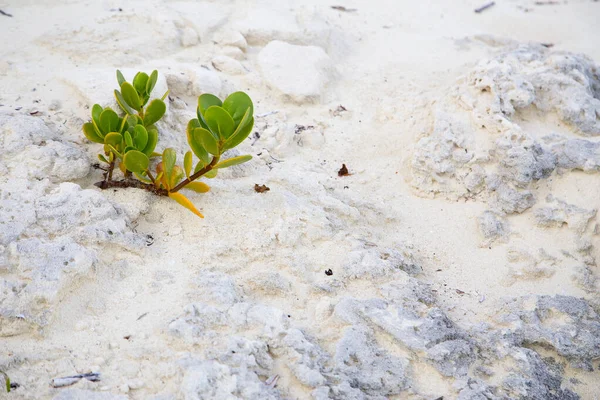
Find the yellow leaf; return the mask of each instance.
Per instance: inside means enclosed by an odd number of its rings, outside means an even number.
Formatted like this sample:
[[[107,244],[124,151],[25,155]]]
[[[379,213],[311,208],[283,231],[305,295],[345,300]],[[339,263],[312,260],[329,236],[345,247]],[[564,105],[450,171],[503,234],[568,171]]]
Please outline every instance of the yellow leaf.
[[[204,217],[195,207],[191,202],[189,199],[188,199],[183,195],[177,192],[173,192],[175,193],[169,193],[169,197],[173,199],[186,208],[201,218],[205,218]]]
[[[199,193],[205,193],[209,191],[210,187],[206,184],[202,182],[192,182],[183,187],[185,188],[183,189],[189,189]]]

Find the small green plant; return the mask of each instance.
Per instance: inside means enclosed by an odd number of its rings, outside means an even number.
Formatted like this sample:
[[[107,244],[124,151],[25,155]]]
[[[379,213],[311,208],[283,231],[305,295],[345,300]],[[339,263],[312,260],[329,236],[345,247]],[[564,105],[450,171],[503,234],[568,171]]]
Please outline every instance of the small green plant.
[[[197,117],[189,121],[186,132],[190,150],[185,153],[183,167],[176,164],[176,151],[169,147],[161,153],[155,152],[160,132],[155,125],[166,112],[165,99],[169,91],[159,99],[149,100],[158,78],[157,70],[148,75],[142,72],[136,74],[131,84],[127,82],[121,72],[117,70],[117,80],[121,89],[114,91],[116,101],[125,115],[121,117],[109,107],[104,108],[97,104],[92,107],[92,119],[83,125],[83,133],[90,140],[104,145],[104,152],[98,155],[98,160],[107,165],[104,180],[95,184],[102,189],[121,187],[134,187],[148,190],[158,195],[168,196],[197,215],[203,217],[191,202],[178,191],[186,188],[203,194],[210,190],[208,184],[196,181],[203,177],[214,178],[219,170],[249,161],[253,157],[246,155],[220,161],[223,153],[237,146],[247,138],[254,124],[253,104],[249,96],[242,92],[233,93],[223,101],[211,94],[203,94],[198,98]],[[117,165],[124,175],[124,180],[113,180],[113,172]],[[150,171],[153,157],[160,157],[154,168],[156,176]]]
[[[11,382],[9,377],[4,371],[0,371],[0,376],[1,374],[4,378],[5,382],[6,391],[9,392],[11,391]]]

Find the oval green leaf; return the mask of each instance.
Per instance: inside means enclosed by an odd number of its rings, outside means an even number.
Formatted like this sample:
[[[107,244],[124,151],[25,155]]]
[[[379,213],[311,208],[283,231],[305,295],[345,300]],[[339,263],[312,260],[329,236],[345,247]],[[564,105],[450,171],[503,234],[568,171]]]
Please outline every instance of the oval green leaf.
[[[193,164],[192,153],[193,152],[189,151],[185,153],[184,158],[184,169],[186,177],[189,178]]]
[[[127,115],[131,115],[135,114],[135,110],[132,109],[125,101],[122,95],[119,91],[115,89],[114,92],[115,98],[119,106]]]
[[[148,80],[146,88],[146,92],[148,95],[151,94],[151,93],[155,86],[158,78],[158,74],[157,70],[153,70]]]
[[[180,166],[176,165],[175,165],[172,170],[171,177],[170,175],[169,182],[169,187],[172,188],[176,186],[182,180],[184,176],[184,172]]]
[[[166,111],[166,104],[162,100],[158,99],[153,99],[150,103],[147,108],[143,119],[144,121],[144,125],[147,126],[153,125],[155,123],[160,120]]]
[[[126,153],[123,158],[123,162],[127,170],[140,174],[148,169],[149,163],[149,158],[143,153],[139,151],[135,150],[131,150]]]
[[[98,104],[94,104],[94,107],[93,105],[91,113],[92,117],[92,121],[98,126],[100,125],[100,116],[103,110],[102,106],[101,106]]]
[[[134,146],[139,150],[143,152],[144,148],[145,149],[148,142],[148,133],[144,126],[140,125],[135,125],[133,129],[134,132],[133,141]]]
[[[244,126],[238,130],[228,139],[224,145],[224,150],[233,148],[237,146],[241,143],[248,137],[252,130],[254,122],[253,116],[248,123]]]
[[[101,112],[99,119],[99,127],[102,133],[105,134],[117,131],[119,127],[119,122],[120,120],[117,114],[111,108],[106,108]]]
[[[130,84],[130,83],[126,82],[121,85],[121,93],[124,100],[131,108],[137,111],[141,111],[141,101],[135,88]]]
[[[116,132],[111,132],[106,135],[104,139],[104,144],[109,145],[111,145],[117,148],[121,145],[123,141],[123,137],[120,133]]]
[[[198,110],[200,114],[204,115],[205,112],[209,107],[214,106],[222,106],[222,102],[217,96],[210,94],[202,94],[198,99]]]
[[[93,142],[98,143],[104,143],[104,139],[98,135],[95,128],[93,123],[89,122],[85,123],[84,123],[83,127],[82,127],[84,135],[85,135],[87,139]]]
[[[141,95],[146,94],[146,89],[149,78],[149,77],[146,73],[142,72],[138,72],[135,76],[133,80],[133,85],[136,90],[140,96]]]
[[[250,116],[254,115],[253,114],[253,104],[251,99],[246,93],[242,92],[235,92],[228,96],[223,103],[223,107],[231,116],[234,121],[236,129],[239,126],[247,111],[250,110]]]
[[[252,159],[252,155],[241,155],[243,156],[234,157],[220,162],[216,164],[213,168],[217,169],[230,167],[232,166],[241,164],[246,162]]]
[[[131,132],[126,131],[123,136],[127,147],[132,147],[133,149],[133,139],[130,133]]]
[[[219,150],[217,140],[210,131],[203,128],[195,128],[193,134],[194,140],[201,144],[209,153],[215,155],[215,156],[219,155]]]
[[[230,115],[222,107],[216,106],[211,106],[205,111],[204,115],[205,121],[212,132],[218,137],[222,140],[226,140],[233,134],[234,130],[234,122]]]
[[[125,81],[126,83],[126,81],[123,75],[120,70],[117,70],[116,73],[118,84],[118,85],[120,88]]]
[[[158,140],[158,131],[154,128],[149,128],[147,129],[148,137],[148,141],[144,149],[143,148],[143,153],[147,155],[149,157],[151,157],[156,147]]]
[[[208,164],[210,157],[207,151],[197,139],[195,139],[193,133],[195,129],[201,127],[198,119],[193,119],[189,121],[187,127],[186,132],[188,143],[190,147],[196,156],[201,160]]]
[[[174,149],[172,148],[166,148],[163,152],[162,159],[164,171],[168,181],[170,181],[171,176],[176,162],[176,153]]]

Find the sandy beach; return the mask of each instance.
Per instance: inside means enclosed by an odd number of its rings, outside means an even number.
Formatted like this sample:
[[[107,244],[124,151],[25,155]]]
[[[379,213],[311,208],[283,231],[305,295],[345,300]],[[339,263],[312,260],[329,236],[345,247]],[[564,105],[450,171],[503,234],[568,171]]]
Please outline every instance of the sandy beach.
[[[488,1],[474,0],[216,1],[0,0],[0,367],[15,385],[9,394],[0,390],[0,399],[104,400],[297,399],[381,400],[600,399],[600,220],[597,214],[600,202],[600,2],[589,0],[502,0],[476,13]],[[221,171],[206,194],[188,195],[205,217],[200,219],[170,199],[136,188],[101,190],[93,184],[104,179],[95,165],[103,145],[88,141],[81,131],[95,103],[116,109],[117,68],[130,80],[136,72],[158,70],[157,97],[169,90],[157,151],[173,146],[181,160],[188,149],[185,124],[196,115],[197,97],[207,92],[222,97],[244,90],[254,100],[254,128],[248,139],[228,155],[252,154],[252,161]],[[58,379],[90,373],[96,378]],[[259,194],[255,184],[270,188]]]

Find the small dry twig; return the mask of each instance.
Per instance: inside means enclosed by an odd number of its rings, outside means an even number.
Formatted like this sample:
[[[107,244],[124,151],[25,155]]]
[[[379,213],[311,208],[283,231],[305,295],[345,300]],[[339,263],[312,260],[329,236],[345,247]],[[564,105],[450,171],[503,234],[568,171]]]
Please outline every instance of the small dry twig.
[[[86,379],[92,382],[100,381],[100,373],[86,373],[84,374],[80,374],[71,376],[56,378],[52,379],[51,383],[52,387],[56,388],[70,386],[76,383],[82,379]]]
[[[476,13],[480,13],[490,8],[495,5],[495,2],[493,1],[488,3],[487,3],[478,8],[473,11]]]

